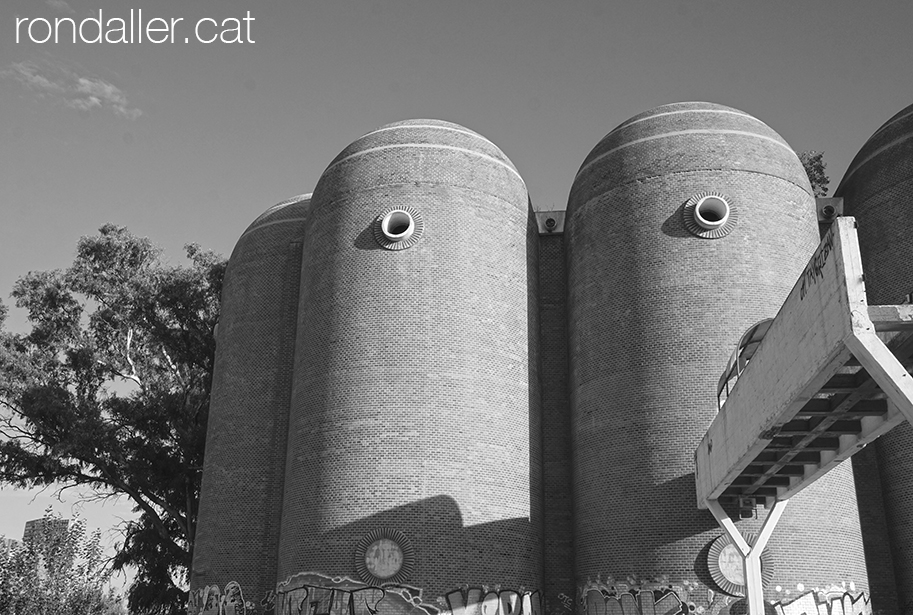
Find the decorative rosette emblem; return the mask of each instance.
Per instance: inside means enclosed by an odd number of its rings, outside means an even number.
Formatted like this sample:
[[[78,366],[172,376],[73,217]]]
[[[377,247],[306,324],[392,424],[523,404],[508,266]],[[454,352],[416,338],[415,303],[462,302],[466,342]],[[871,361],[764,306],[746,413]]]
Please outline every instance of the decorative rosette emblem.
[[[399,584],[405,582],[411,574],[415,563],[414,550],[411,543],[403,532],[393,529],[383,528],[374,530],[369,533],[360,540],[356,549],[356,569],[360,578],[367,584],[378,585],[393,583]]]
[[[723,534],[712,542],[708,551],[708,566],[711,577],[722,592],[732,596],[745,596],[745,583],[742,557],[738,548],[727,534]],[[762,584],[765,588],[770,582],[774,574],[772,557],[766,547],[761,554],[761,568]],[[750,546],[755,540],[755,535],[747,534],[744,539]]]

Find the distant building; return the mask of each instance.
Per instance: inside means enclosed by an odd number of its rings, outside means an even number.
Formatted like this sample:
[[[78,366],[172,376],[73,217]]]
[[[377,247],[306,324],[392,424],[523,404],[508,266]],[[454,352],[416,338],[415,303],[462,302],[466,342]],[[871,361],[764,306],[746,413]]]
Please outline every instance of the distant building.
[[[4,556],[8,555],[10,551],[21,546],[21,543],[17,540],[4,537],[0,538],[0,555]]]
[[[55,537],[64,535],[68,529],[69,519],[64,519],[41,518],[26,522],[24,529],[22,541],[23,544],[28,544],[40,541],[47,537]]]

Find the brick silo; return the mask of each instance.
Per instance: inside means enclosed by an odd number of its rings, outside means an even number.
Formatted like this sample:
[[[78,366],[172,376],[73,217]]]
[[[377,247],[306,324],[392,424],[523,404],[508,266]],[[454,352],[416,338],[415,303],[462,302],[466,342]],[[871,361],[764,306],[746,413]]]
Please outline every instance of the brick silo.
[[[579,586],[600,577],[624,583],[714,587],[707,552],[709,543],[723,533],[710,513],[696,507],[693,454],[718,411],[716,384],[741,335],[758,320],[774,317],[818,243],[815,202],[801,163],[786,142],[764,123],[741,111],[709,103],[681,103],[659,107],[626,121],[601,140],[582,164],[572,188],[567,211],[569,350],[574,462],[576,577]],[[846,463],[791,501],[769,545],[774,574],[765,594],[768,599],[786,598],[802,589],[845,583],[864,591],[867,586],[852,474]],[[740,523],[743,533],[759,527],[757,518]]]
[[[256,604],[275,587],[276,559],[282,493],[300,271],[302,231],[310,194],[279,203],[257,218],[241,236],[230,258],[224,280],[198,520],[191,581],[193,591],[213,585],[222,590],[231,581],[239,584],[246,600]]]
[[[844,198],[844,214],[856,217],[869,305],[902,303],[913,290],[913,270],[910,265],[913,254],[913,213],[909,205],[913,196],[913,106],[909,106],[890,119],[873,134],[853,160],[835,194]],[[875,496],[860,501],[861,513],[872,529],[866,533],[873,584],[876,566],[882,578],[889,578],[892,558],[900,604],[913,604],[913,428],[905,421],[858,455],[857,480],[863,476],[871,483],[881,479],[883,498]],[[880,530],[885,518],[887,522],[887,536]],[[892,583],[886,583],[888,592]]]
[[[385,126],[356,140],[331,162],[317,184],[304,233],[308,238],[302,257],[301,294],[279,560],[279,582],[301,572],[360,580],[368,584],[403,583],[419,588],[430,601],[464,585],[499,585],[504,589],[538,589],[541,581],[541,471],[537,372],[536,229],[523,180],[507,157],[486,138],[454,124],[431,120],[413,120]],[[366,558],[365,540],[400,550],[389,565]]]

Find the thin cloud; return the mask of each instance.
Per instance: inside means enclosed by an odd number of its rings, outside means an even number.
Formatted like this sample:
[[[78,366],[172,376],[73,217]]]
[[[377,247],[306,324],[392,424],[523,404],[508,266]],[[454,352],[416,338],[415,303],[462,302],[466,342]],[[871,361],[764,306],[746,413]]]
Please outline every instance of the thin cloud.
[[[107,110],[127,119],[136,119],[142,114],[141,110],[130,106],[126,96],[118,87],[98,77],[78,74],[73,70],[58,63],[43,60],[11,63],[8,68],[0,72],[0,76],[15,79],[42,98],[53,98],[61,101],[65,106],[82,111],[90,111],[94,109]]]
[[[64,0],[46,0],[46,4],[51,7],[62,12],[69,14],[74,14],[77,12]]]

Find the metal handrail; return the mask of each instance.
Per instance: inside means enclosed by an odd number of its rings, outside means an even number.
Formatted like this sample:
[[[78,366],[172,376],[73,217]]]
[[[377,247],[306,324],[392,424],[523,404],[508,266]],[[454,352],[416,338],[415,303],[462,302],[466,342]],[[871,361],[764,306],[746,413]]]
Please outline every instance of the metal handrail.
[[[749,327],[741,337],[735,349],[727,363],[726,367],[718,382],[717,392],[718,404],[718,409],[722,409],[722,405],[726,402],[720,398],[725,389],[727,399],[731,389],[730,382],[738,379],[757,349],[769,329],[773,319],[769,318],[760,321]]]

